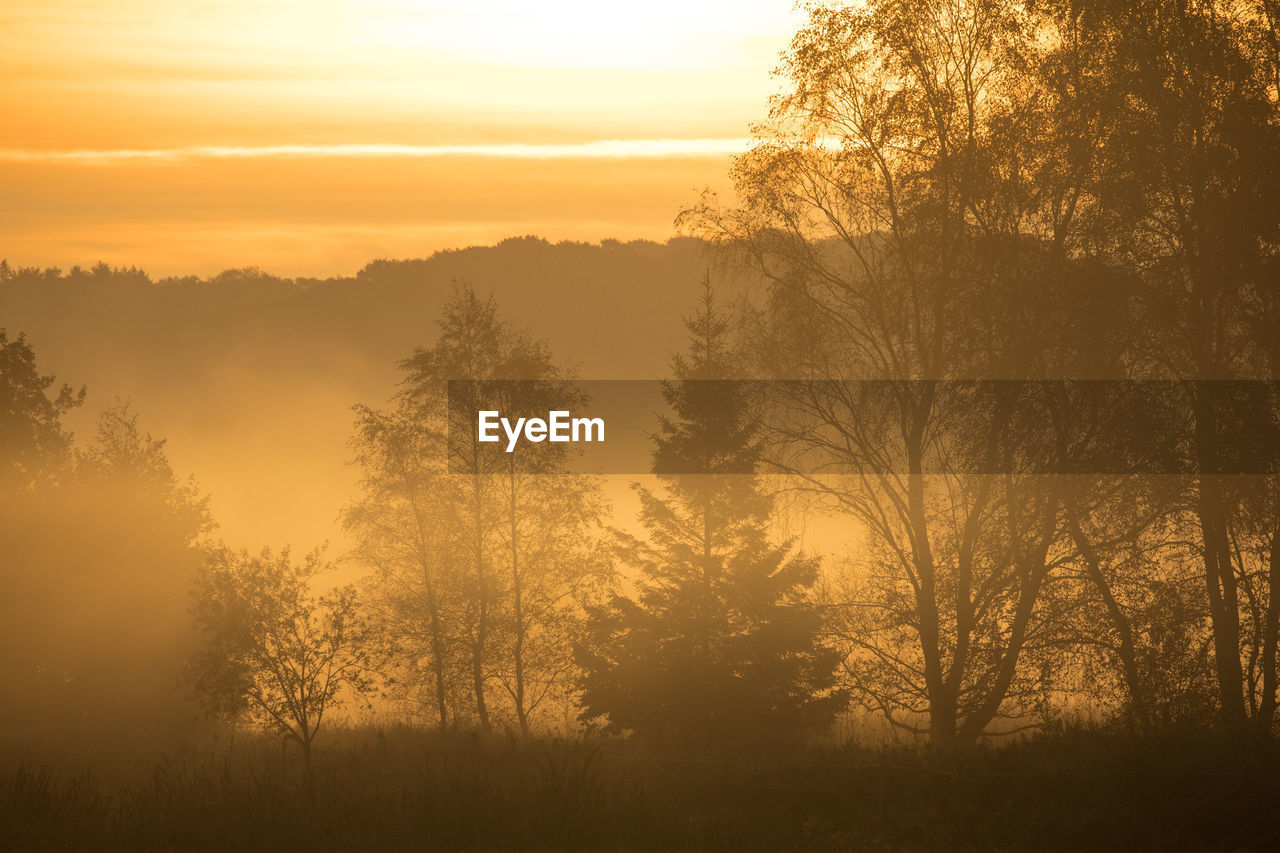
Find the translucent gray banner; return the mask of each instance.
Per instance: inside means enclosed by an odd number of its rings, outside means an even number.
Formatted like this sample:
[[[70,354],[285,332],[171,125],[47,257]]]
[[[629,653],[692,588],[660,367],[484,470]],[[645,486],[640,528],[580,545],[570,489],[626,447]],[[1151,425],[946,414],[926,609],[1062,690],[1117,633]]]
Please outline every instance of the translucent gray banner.
[[[1264,474],[1280,471],[1280,383],[1267,381],[1055,381],[737,380],[643,381],[454,380],[448,383],[447,450],[449,470],[456,473],[507,471],[654,474],[656,441],[683,428],[682,452],[661,454],[656,473],[678,475],[737,473],[716,457],[727,434],[746,434],[755,448],[756,470],[812,474],[857,472],[955,474]],[[680,401],[688,411],[678,416],[671,401]]]

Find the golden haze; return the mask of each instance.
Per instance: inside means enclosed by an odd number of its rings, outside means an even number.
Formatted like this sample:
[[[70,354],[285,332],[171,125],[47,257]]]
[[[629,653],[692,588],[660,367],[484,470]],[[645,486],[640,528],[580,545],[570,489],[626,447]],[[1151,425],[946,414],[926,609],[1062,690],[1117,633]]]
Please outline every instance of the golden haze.
[[[447,4],[429,1],[168,4],[154,0],[56,0],[40,4],[8,4],[0,13],[0,94],[8,116],[0,130],[0,233],[5,257],[14,265],[135,264],[156,275],[212,272],[249,263],[293,276],[355,271],[372,257],[404,257],[531,232],[553,239],[666,238],[674,214],[705,186],[721,187],[725,167],[772,90],[769,71],[799,19],[788,3],[662,2],[635,6],[576,2]]]

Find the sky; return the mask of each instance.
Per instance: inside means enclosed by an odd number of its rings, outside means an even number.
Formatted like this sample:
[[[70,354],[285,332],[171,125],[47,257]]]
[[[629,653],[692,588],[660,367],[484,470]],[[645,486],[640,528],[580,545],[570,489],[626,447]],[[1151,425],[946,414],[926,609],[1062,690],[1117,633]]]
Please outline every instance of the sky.
[[[0,187],[0,253],[12,266],[137,265],[156,275],[213,272],[252,265],[284,275],[350,274],[375,257],[422,257],[438,249],[490,243],[512,235],[534,234],[554,240],[664,239],[673,233],[672,219],[705,188],[725,192],[729,157],[744,147],[750,124],[765,117],[778,55],[802,20],[790,1],[652,0],[643,3],[495,0],[309,0],[44,0],[0,5]]]

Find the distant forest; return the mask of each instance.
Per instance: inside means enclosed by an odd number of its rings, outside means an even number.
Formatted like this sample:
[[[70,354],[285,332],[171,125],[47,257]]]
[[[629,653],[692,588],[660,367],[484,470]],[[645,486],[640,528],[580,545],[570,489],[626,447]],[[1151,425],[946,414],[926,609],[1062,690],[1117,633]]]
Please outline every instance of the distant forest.
[[[347,464],[352,404],[381,405],[395,392],[396,362],[435,337],[438,314],[458,283],[495,297],[514,326],[542,336],[580,378],[619,379],[666,376],[670,355],[685,344],[680,318],[696,307],[698,281],[711,260],[702,241],[680,237],[665,243],[556,244],[526,236],[497,245],[438,253],[425,260],[373,261],[356,275],[319,280],[282,279],[257,270],[231,270],[209,278],[150,279],[143,271],[96,268],[64,271],[6,268],[0,290],[0,317],[11,335],[24,332],[39,355],[41,368],[89,389],[86,406],[67,414],[76,431],[91,432],[97,413],[119,400],[130,401],[151,430],[168,438],[186,470],[198,473],[224,523],[238,543],[294,541],[313,545],[335,537],[336,513],[349,498],[355,475]],[[266,455],[245,453],[244,440],[249,437]],[[255,509],[270,503],[272,524]]]
[[[298,368],[322,374],[328,369],[349,370],[352,362],[384,368],[432,335],[434,320],[456,281],[493,295],[516,324],[536,329],[568,359],[578,362],[583,378],[650,378],[664,373],[669,355],[683,344],[679,315],[695,307],[697,281],[709,260],[701,240],[676,237],[666,243],[605,241],[601,244],[552,243],[536,237],[520,237],[491,246],[438,252],[423,260],[374,260],[352,276],[288,279],[255,269],[234,269],[206,278],[192,276],[152,279],[143,270],[97,267],[63,270],[0,266],[0,309],[10,330],[23,329],[54,367],[77,365],[80,380],[98,386],[94,365],[101,360],[130,369],[132,381],[177,390],[232,360],[252,370]]]

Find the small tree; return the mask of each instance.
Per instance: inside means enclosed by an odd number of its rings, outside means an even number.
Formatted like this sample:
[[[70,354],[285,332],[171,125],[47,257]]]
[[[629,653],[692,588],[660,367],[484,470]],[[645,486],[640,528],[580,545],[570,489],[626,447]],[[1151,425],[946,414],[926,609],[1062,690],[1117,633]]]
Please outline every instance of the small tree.
[[[205,636],[205,647],[190,661],[187,674],[195,692],[211,713],[229,720],[246,719],[301,745],[308,777],[312,767],[312,745],[328,713],[341,705],[346,691],[359,698],[372,689],[370,635],[358,608],[354,587],[347,586],[318,597],[310,591],[311,581],[325,568],[318,552],[310,554],[302,565],[293,564],[287,547],[275,556],[267,548],[257,557],[223,548],[210,553],[194,591],[194,615]]]

